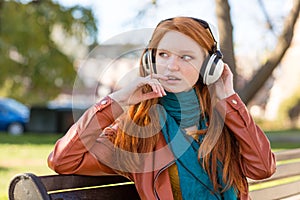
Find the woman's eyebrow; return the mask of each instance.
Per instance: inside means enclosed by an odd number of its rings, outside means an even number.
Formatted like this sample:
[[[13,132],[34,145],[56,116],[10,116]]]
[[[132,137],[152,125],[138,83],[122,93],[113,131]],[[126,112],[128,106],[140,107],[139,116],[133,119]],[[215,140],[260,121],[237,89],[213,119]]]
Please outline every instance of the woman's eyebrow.
[[[183,55],[184,54],[193,55],[197,54],[193,51],[191,50],[185,50],[173,51],[162,48],[160,48],[156,50],[161,51],[162,51],[170,53],[173,53],[177,55]]]

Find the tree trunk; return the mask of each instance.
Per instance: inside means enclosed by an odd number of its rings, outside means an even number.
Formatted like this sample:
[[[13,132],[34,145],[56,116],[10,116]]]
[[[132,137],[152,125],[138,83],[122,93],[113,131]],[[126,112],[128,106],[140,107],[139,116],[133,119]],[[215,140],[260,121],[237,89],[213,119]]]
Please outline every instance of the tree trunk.
[[[263,65],[259,69],[250,81],[244,87],[237,91],[242,99],[246,104],[250,102],[254,97],[259,90],[269,78],[274,70],[278,65],[282,59],[290,45],[293,37],[294,28],[297,20],[299,18],[300,2],[299,0],[294,0],[293,7],[291,11],[285,20],[283,30],[280,36],[279,36],[277,44],[274,50],[271,52],[269,57]]]
[[[243,88],[239,88],[236,90],[237,92],[245,103],[246,104],[250,102],[254,97],[258,91],[262,88],[264,84],[272,74],[273,70],[277,67],[290,45],[293,37],[294,28],[297,20],[299,16],[300,4],[300,0],[294,0],[292,9],[290,13],[285,20],[284,27],[281,35],[279,36],[277,45],[266,62],[259,69],[253,77]],[[224,60],[230,67],[232,71],[235,78],[234,81],[234,85],[236,85],[237,81],[236,77],[238,76],[236,72],[235,58],[233,46],[233,38],[232,34],[233,28],[230,15],[230,8],[228,0],[215,0],[216,6],[216,13],[218,21],[218,28],[220,33],[220,41],[221,49],[224,55]]]
[[[0,0],[0,14],[3,8],[4,0]],[[0,31],[1,29],[2,25],[1,27],[2,19],[0,16]]]
[[[237,75],[236,70],[235,57],[233,45],[233,26],[231,21],[230,12],[230,7],[228,1],[229,0],[215,0],[216,8],[216,13],[218,21],[218,28],[220,35],[220,44],[221,50],[224,56],[224,62],[228,64],[230,67],[232,71],[234,78],[234,85],[236,85],[236,79]]]

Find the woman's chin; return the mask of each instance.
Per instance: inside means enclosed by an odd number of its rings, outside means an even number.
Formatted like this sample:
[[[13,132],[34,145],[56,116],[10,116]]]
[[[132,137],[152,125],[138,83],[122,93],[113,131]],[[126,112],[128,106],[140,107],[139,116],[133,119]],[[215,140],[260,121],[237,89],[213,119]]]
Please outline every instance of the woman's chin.
[[[165,91],[172,93],[177,93],[184,92],[188,91],[192,89],[192,87],[186,87],[184,88],[176,86],[164,86]]]

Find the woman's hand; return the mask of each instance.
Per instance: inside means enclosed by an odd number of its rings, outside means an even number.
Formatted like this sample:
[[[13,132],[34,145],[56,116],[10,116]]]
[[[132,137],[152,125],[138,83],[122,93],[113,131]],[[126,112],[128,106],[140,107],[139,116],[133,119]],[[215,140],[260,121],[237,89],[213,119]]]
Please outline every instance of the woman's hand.
[[[155,98],[161,97],[166,95],[164,89],[159,81],[159,79],[166,80],[167,78],[162,75],[156,74],[152,74],[152,76],[143,77],[139,77],[135,80],[119,90],[110,94],[109,96],[116,101],[122,106],[126,106],[136,104],[142,101],[150,99]],[[143,92],[142,89],[144,85],[149,85],[153,91],[146,93]]]
[[[228,97],[234,94],[235,94],[234,88],[233,85],[233,75],[228,65],[226,64],[224,64],[224,69],[221,76],[212,86],[215,87],[216,94],[219,99],[223,99]]]

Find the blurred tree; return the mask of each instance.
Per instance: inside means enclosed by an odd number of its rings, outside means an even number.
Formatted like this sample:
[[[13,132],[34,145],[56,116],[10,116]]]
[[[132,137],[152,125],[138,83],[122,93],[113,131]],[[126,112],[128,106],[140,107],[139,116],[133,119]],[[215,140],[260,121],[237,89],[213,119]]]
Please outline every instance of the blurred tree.
[[[76,73],[73,67],[73,57],[69,54],[67,55],[55,41],[53,37],[53,32],[60,30],[59,35],[63,38],[67,39],[71,38],[77,41],[78,44],[83,44],[87,46],[96,43],[97,28],[94,17],[90,9],[77,6],[66,8],[49,0],[49,1],[34,0],[29,3],[21,3],[25,1],[8,1],[0,0],[0,66],[1,70],[0,77],[0,95],[12,97],[29,104],[44,103],[55,97],[64,89],[72,89]]]
[[[285,17],[281,33],[277,37],[277,42],[274,48],[268,53],[269,57],[265,58],[263,63],[261,63],[261,66],[255,67],[258,69],[254,75],[250,78],[248,82],[244,84],[240,84],[238,79],[244,79],[237,73],[237,66],[235,54],[234,49],[234,42],[233,33],[234,27],[232,23],[231,16],[230,4],[228,0],[215,0],[216,15],[218,24],[218,28],[220,33],[220,44],[222,52],[224,55],[224,60],[230,67],[234,75],[234,80],[235,88],[237,92],[246,104],[253,100],[257,93],[264,87],[266,82],[272,77],[272,73],[274,70],[280,63],[286,52],[290,46],[293,36],[295,25],[299,16],[300,4],[300,0],[293,0],[293,5],[288,15]],[[143,17],[147,16],[147,11],[154,7],[157,7],[159,5],[157,0],[154,0],[147,4],[137,13],[136,19],[139,23]],[[258,3],[264,15],[267,26],[274,33],[272,22],[264,6],[264,0],[258,0]],[[264,98],[267,99],[268,97]]]
[[[289,47],[293,38],[294,28],[298,18],[299,18],[300,4],[300,0],[294,0],[292,10],[291,8],[289,15],[285,19],[283,27],[281,34],[277,37],[277,43],[272,51],[259,68],[250,80],[246,83],[244,87],[240,88],[236,88],[237,91],[246,104],[250,102],[254,98],[257,93],[264,85],[272,74],[272,73],[281,61]],[[218,20],[218,28],[223,34],[220,35],[220,41],[222,49],[224,49],[224,60],[230,65],[235,76],[237,78],[234,52],[233,45],[233,39],[232,34],[233,26],[231,21],[230,12],[230,6],[227,0],[215,0],[216,6],[216,12]],[[270,28],[272,28],[269,18],[266,18],[267,22]],[[259,1],[260,5],[263,6],[262,1]]]
[[[285,123],[286,126],[287,124],[293,128],[299,128],[298,120],[300,116],[300,95],[299,90],[300,92],[300,87],[298,86],[295,93],[291,96],[285,98],[281,103],[279,107],[278,114],[278,120]]]

